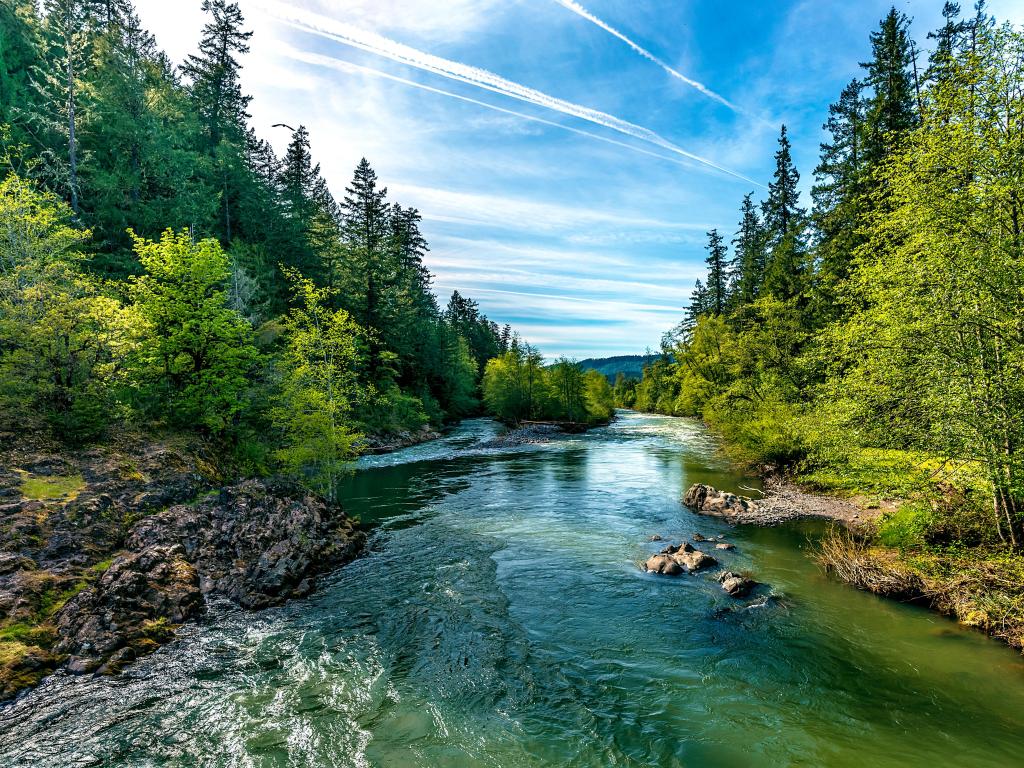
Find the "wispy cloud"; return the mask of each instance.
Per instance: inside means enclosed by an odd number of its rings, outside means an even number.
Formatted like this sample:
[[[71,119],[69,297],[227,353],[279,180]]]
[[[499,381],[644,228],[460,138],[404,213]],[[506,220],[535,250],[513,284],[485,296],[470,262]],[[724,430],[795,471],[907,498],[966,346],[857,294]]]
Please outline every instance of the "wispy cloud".
[[[582,227],[604,226],[677,231],[705,231],[705,223],[670,221],[644,216],[510,196],[473,192],[465,192],[400,182],[389,186],[395,195],[420,209],[425,217],[522,230],[524,226],[548,232],[576,232]]]
[[[749,183],[758,183],[740,173],[680,147],[651,130],[607,113],[565,100],[510,80],[484,69],[440,57],[331,18],[270,0],[257,4],[280,21],[302,31],[319,36],[435,74],[589,122],[648,143]]]
[[[607,23],[573,0],[553,0],[555,2],[602,29],[620,40],[641,56],[662,68],[666,73],[692,87],[708,97],[736,112],[745,114],[744,110],[698,81],[684,75],[666,62]]]
[[[366,74],[475,105],[524,120],[556,128],[620,147],[652,157],[687,167],[691,167],[693,161],[681,160],[631,144],[567,125],[502,107],[449,91],[405,78],[380,70],[333,57],[298,50],[283,45],[279,50],[285,56],[294,60],[320,67],[333,69],[344,72]]]

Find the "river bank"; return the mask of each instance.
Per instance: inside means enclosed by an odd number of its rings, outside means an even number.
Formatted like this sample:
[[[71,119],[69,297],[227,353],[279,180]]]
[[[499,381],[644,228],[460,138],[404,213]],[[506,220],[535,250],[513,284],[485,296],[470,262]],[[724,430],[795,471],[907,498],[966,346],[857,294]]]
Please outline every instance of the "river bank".
[[[867,496],[839,497],[809,491],[794,483],[774,476],[765,479],[765,489],[752,498],[723,493],[707,486],[691,486],[684,497],[684,504],[700,513],[719,517],[734,525],[775,526],[802,519],[822,519],[838,524],[818,544],[814,558],[827,573],[856,588],[891,599],[921,605],[1015,648],[1024,650],[1024,558],[1018,553],[960,546],[910,547],[885,546],[879,539],[879,529],[889,516],[898,516],[903,502],[896,499],[877,500]]]
[[[244,608],[259,608],[312,592],[317,575],[355,557],[365,538],[341,510],[290,481],[275,479],[232,480],[222,476],[199,444],[178,437],[160,441],[137,437],[123,437],[104,446],[75,451],[39,438],[11,440],[0,457],[0,700],[11,697],[61,666],[73,672],[113,673],[174,637],[177,627],[206,613],[208,597],[219,595]]]

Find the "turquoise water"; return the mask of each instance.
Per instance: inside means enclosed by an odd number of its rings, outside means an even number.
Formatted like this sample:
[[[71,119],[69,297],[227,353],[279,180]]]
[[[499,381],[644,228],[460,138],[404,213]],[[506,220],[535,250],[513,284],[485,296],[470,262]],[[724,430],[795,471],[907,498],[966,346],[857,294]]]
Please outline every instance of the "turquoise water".
[[[183,631],[181,638],[116,679],[56,677],[0,713],[0,766],[694,766],[1021,766],[1024,734],[1024,662],[1012,651],[923,610],[875,598],[827,580],[806,552],[820,525],[736,529],[686,511],[678,500],[689,483],[701,481],[734,491],[753,485],[717,457],[715,441],[699,426],[684,420],[625,413],[612,427],[542,445],[503,450],[480,448],[499,428],[489,421],[469,421],[444,440],[365,460],[343,488],[346,506],[372,530],[367,555],[328,578],[313,598],[253,614],[236,611]],[[747,569],[763,583],[764,604],[732,601],[708,576],[660,577],[646,575],[635,565],[660,545],[647,542],[653,533],[677,540],[696,532],[725,535],[738,549],[719,557],[731,570]]]

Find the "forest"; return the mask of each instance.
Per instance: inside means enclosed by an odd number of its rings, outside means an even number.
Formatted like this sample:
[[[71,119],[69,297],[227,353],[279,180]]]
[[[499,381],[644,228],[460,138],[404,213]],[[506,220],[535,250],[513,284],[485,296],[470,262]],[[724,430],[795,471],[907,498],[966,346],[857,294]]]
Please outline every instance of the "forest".
[[[994,552],[1018,550],[1024,541],[1024,86],[1024,35],[1009,24],[997,24],[980,1],[966,18],[957,3],[945,3],[943,26],[929,34],[931,48],[926,61],[909,34],[910,20],[894,8],[871,35],[868,60],[830,108],[808,208],[801,202],[789,135],[783,126],[767,195],[759,204],[750,193],[742,199],[734,236],[713,230],[707,234],[707,277],[696,285],[684,320],[664,338],[661,357],[646,367],[641,382],[618,382],[617,403],[664,414],[700,416],[723,435],[731,451],[744,462],[782,470],[817,488],[903,499],[902,506],[882,517],[876,541],[916,552],[949,553],[967,545]],[[1019,615],[1019,587],[1014,586],[1013,610]]]
[[[527,407],[512,406],[500,373],[515,360],[537,361],[508,326],[500,328],[457,290],[442,308],[433,293],[419,211],[391,200],[368,160],[361,161],[338,200],[311,155],[309,131],[298,125],[282,158],[251,127],[241,75],[251,36],[237,2],[203,0],[207,23],[193,55],[180,67],[173,66],[127,0],[48,0],[0,4],[0,231],[0,429],[48,434],[74,446],[105,440],[113,430],[193,432],[240,473],[292,472],[326,492],[361,446],[361,436],[408,432],[478,413],[485,403],[508,422],[526,416],[585,420],[611,417],[611,395],[567,361],[536,376],[536,397]],[[486,367],[490,384],[482,401],[480,387]]]

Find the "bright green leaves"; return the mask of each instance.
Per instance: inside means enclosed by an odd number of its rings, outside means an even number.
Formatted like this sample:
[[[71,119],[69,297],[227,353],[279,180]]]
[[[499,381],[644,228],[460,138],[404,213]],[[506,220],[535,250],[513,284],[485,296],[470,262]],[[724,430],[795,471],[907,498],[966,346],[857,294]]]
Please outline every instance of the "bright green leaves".
[[[329,498],[333,498],[338,478],[356,454],[355,442],[360,436],[353,427],[355,409],[365,404],[370,393],[362,385],[359,374],[366,361],[366,335],[345,310],[330,310],[329,302],[331,293],[293,271],[288,271],[298,302],[285,321],[285,350],[279,362],[280,390],[271,413],[274,425],[281,432],[282,442],[275,455],[287,471],[306,478],[313,488]]]
[[[235,312],[227,307],[225,285],[229,272],[229,260],[215,239],[206,239],[194,244],[187,232],[175,233],[168,230],[157,243],[136,237],[136,252],[145,274],[132,280],[131,293],[140,322],[141,341],[135,364],[147,407],[155,414],[159,410],[171,424],[199,426],[215,434],[227,430],[245,405],[244,395],[249,385],[248,377],[261,358],[253,344],[251,327]]]

